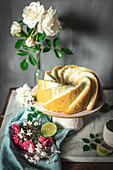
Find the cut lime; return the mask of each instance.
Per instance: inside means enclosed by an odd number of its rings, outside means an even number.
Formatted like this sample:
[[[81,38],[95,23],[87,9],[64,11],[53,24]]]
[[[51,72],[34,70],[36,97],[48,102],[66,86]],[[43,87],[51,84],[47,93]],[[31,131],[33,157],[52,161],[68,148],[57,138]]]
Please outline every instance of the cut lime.
[[[106,156],[112,153],[113,151],[113,150],[106,149],[106,148],[101,145],[97,145],[97,149],[98,153],[104,156]]]
[[[54,123],[48,122],[49,123],[45,123],[41,128],[41,132],[43,135],[43,136],[47,137],[47,136],[51,137],[51,136],[55,135],[56,131],[57,131],[57,127]]]

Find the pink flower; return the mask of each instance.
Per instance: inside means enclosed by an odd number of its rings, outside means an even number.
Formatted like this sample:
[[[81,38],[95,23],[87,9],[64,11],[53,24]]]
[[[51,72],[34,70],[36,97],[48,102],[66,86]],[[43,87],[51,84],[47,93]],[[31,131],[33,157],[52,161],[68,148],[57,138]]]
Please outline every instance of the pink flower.
[[[18,135],[13,135],[13,139],[16,145],[20,145],[19,144],[20,139]]]
[[[20,147],[22,144],[22,140],[20,140],[18,144],[19,144]]]
[[[26,140],[26,142],[25,140],[21,146],[21,148],[27,151],[28,151],[28,148],[32,147],[33,151],[35,150],[35,147],[32,140]]]
[[[40,136],[42,137],[39,137],[39,141],[42,143],[44,141],[44,137]]]
[[[53,138],[51,137],[40,137],[39,140],[42,144],[43,147],[50,147],[53,143]]]
[[[20,126],[19,128],[18,124],[14,123],[12,126],[13,130],[14,128],[15,134],[18,134],[20,131]]]

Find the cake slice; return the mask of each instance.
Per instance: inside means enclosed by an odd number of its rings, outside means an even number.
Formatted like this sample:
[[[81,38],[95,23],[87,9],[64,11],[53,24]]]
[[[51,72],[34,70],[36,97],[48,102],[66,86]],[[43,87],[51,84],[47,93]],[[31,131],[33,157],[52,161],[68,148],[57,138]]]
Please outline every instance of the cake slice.
[[[35,92],[35,96],[39,103],[40,102],[45,103],[49,101],[51,99],[56,98],[56,97],[66,93],[66,91],[69,91],[75,89],[75,87],[73,86],[68,85],[64,86],[61,85],[61,86],[54,87],[42,90],[37,90],[39,91]]]
[[[71,87],[69,89],[65,90],[65,92],[61,94],[56,97],[50,98],[52,99],[47,101],[49,102],[44,103],[43,106],[45,108],[48,110],[50,110],[58,112],[63,112],[67,114],[71,114],[79,112],[79,111],[81,107],[85,109],[90,97],[91,85],[90,80],[87,78],[85,78],[83,77],[81,81],[80,81],[76,87],[71,85]],[[87,91],[85,96],[84,97],[83,96],[83,95],[81,96],[80,100],[83,97],[84,98],[85,98],[85,103],[80,103],[82,102],[80,101],[79,104],[80,108],[78,107],[78,103],[77,103],[73,105],[77,105],[76,110],[73,110],[71,106],[69,109],[69,107],[80,95],[80,94],[84,94],[81,92],[84,91],[85,93],[85,89]],[[70,89],[73,87],[75,89]],[[87,81],[85,80],[87,79]],[[82,105],[84,104],[84,106]]]

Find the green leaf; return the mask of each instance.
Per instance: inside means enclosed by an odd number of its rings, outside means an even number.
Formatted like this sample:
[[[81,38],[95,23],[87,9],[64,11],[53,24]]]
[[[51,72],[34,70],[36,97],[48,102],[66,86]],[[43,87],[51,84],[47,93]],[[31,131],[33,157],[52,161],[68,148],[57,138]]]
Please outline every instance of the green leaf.
[[[90,143],[91,148],[96,150],[96,146],[97,147],[94,143]]]
[[[24,56],[28,55],[28,52],[23,50],[18,50],[17,53],[19,56]]]
[[[60,41],[60,38],[55,38],[53,42],[53,44],[55,48],[59,45]]]
[[[90,146],[88,145],[84,145],[83,148],[84,153],[85,151],[89,151],[90,150]]]
[[[69,55],[73,55],[72,51],[70,49],[66,48],[61,48],[61,52],[62,51]]]
[[[38,116],[36,115],[38,114],[34,113],[31,115],[35,118]]]
[[[31,107],[31,111],[35,111],[35,108],[33,107]]]
[[[49,52],[50,50],[50,48],[49,47],[45,47],[44,49],[43,47],[43,52]]]
[[[28,120],[32,121],[32,114],[30,112],[27,117],[27,121],[30,121]]]
[[[110,109],[110,107],[108,103],[104,103],[104,104],[100,111],[101,112],[105,113],[109,111]]]
[[[28,60],[26,59],[24,59],[20,64],[21,69],[24,71],[28,69]]]
[[[95,138],[95,135],[94,134],[90,134],[90,138],[93,138],[91,139]]]
[[[56,49],[54,51],[57,58],[61,59],[62,57],[62,52],[60,50]]]
[[[102,143],[101,142],[100,140],[96,138],[94,141],[98,144]]]
[[[40,52],[40,50],[34,47],[33,50],[33,52],[39,54]]]
[[[24,41],[24,39],[20,39],[16,42],[15,47],[15,49],[19,49],[23,43]]]
[[[17,22],[23,26],[26,25],[23,21],[24,20],[21,20]]]
[[[45,39],[46,44],[50,47],[52,46],[52,44],[50,40],[49,39]]]
[[[45,33],[41,34],[43,33],[38,33],[38,41],[40,42],[44,40],[46,35]]]
[[[16,36],[26,38],[28,37],[28,34],[22,30],[21,31],[21,32],[17,34],[16,35]]]
[[[32,32],[34,29],[35,28],[30,29],[27,25],[27,28],[28,36],[30,36]],[[33,33],[34,35],[35,30]]]
[[[23,42],[22,47],[26,50],[31,50],[31,47],[29,47],[24,43]]]
[[[83,142],[88,143],[90,143],[90,140],[86,138],[82,138]]]
[[[29,56],[29,60],[32,65],[37,66],[37,62],[31,53]]]

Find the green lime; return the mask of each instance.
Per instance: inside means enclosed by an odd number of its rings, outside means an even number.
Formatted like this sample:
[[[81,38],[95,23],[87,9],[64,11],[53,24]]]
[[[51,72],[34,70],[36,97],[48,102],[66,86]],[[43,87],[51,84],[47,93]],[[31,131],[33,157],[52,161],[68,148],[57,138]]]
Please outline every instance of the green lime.
[[[41,128],[41,132],[43,135],[43,136],[47,137],[47,136],[51,137],[51,136],[55,135],[55,134],[57,131],[57,127],[54,123],[48,122],[49,123],[45,123]]]
[[[101,145],[97,145],[97,149],[98,153],[104,156],[106,156],[112,153],[113,151],[113,150],[106,149],[106,148]]]

